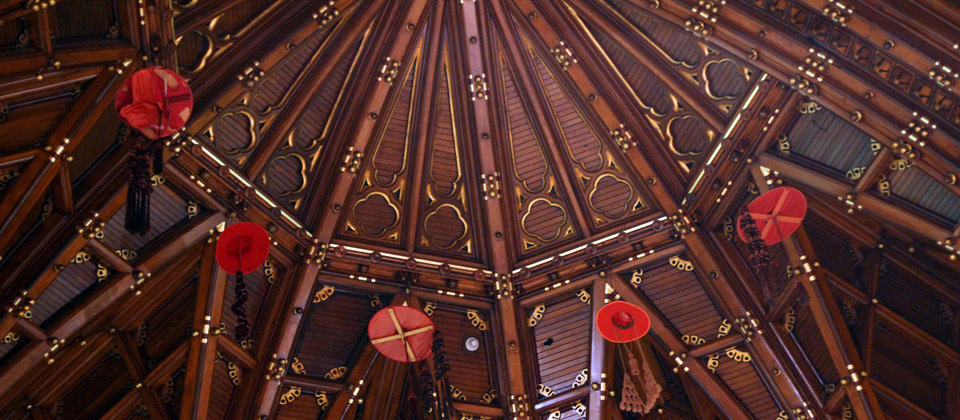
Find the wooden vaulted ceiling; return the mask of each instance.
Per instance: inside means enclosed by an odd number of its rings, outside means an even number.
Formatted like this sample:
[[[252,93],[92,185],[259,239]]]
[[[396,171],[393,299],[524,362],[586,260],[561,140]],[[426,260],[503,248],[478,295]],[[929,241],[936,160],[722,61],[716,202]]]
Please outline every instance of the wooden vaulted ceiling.
[[[383,360],[366,340],[365,325],[376,309],[393,303],[423,308],[441,331],[450,370],[438,394],[460,419],[960,419],[960,287],[956,257],[960,252],[960,103],[954,86],[960,66],[960,7],[944,0],[712,0],[0,0],[0,300],[0,419],[193,418],[365,419],[408,418],[418,391],[433,382],[415,368]],[[165,147],[166,172],[154,178],[151,233],[140,238],[124,231],[125,159],[133,144],[111,109],[114,93],[132,72],[149,64],[173,68],[189,80],[197,99],[191,123]],[[737,208],[780,184],[799,188],[810,205],[803,229],[770,250],[776,275],[770,288],[754,275],[733,224]],[[217,270],[212,251],[218,228],[241,219],[263,224],[275,241],[267,265],[247,277],[252,338],[239,342],[233,337],[235,280]],[[612,346],[596,334],[592,319],[604,302],[620,298],[651,313],[652,336],[627,346]],[[654,412],[640,417],[617,407],[631,354],[650,363],[662,392]],[[478,351],[465,350],[468,336],[480,340]]]

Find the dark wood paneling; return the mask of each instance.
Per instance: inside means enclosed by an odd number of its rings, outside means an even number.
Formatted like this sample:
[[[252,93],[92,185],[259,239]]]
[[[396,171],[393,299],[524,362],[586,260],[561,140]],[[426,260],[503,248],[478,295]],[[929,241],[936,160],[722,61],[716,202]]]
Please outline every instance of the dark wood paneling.
[[[756,419],[775,419],[780,411],[769,392],[763,383],[753,363],[739,362],[729,358],[725,355],[721,355],[716,374],[728,385],[731,390]]]
[[[102,241],[108,248],[115,251],[125,249],[139,252],[154,239],[169,229],[187,220],[187,200],[172,189],[164,185],[153,189],[150,200],[150,230],[143,236],[131,234],[124,227],[124,223],[126,207],[122,206],[118,212],[108,221],[103,230],[104,234]]]
[[[930,176],[916,167],[911,167],[901,171],[893,171],[890,177],[891,193],[923,208],[949,221],[954,224],[960,221],[960,197],[952,192]]]
[[[292,354],[302,362],[306,371],[306,375],[321,378],[332,369],[343,366],[349,366],[351,357],[361,341],[366,339],[366,330],[369,319],[376,312],[376,308],[372,307],[366,295],[353,294],[338,290],[328,300],[318,303],[311,303],[301,325],[297,340],[298,345]]]
[[[854,169],[867,167],[873,159],[873,153],[870,143],[871,137],[858,129],[841,117],[826,109],[822,109],[813,113],[801,114],[787,134],[791,152],[817,162],[834,170],[845,179],[846,172]],[[855,181],[847,179],[850,183]]]
[[[537,359],[539,370],[539,383],[549,387],[558,394],[570,390],[577,375],[584,369],[589,369],[591,331],[592,331],[591,309],[590,305],[583,303],[576,297],[571,297],[562,301],[547,306],[543,317],[533,329],[533,335],[536,342]]]
[[[481,396],[493,387],[490,372],[493,364],[492,355],[487,354],[487,346],[492,344],[489,330],[481,331],[474,327],[463,310],[445,309],[437,309],[431,318],[442,335],[447,360],[451,367],[447,375],[451,384],[461,390],[469,402],[478,402]],[[480,348],[475,352],[470,352],[466,350],[464,342],[469,337],[475,337],[480,340]],[[490,319],[490,314],[478,313],[489,325]]]
[[[63,410],[66,418],[77,419],[97,419],[108,410],[132,388],[134,384],[127,371],[125,364],[116,352],[107,354],[81,381],[63,396]]]
[[[677,331],[684,335],[695,335],[709,342],[717,339],[718,330],[723,318],[694,272],[682,271],[664,262],[653,266],[644,268],[643,278],[640,289],[652,302],[674,327]],[[630,273],[625,273],[625,278],[630,278]]]

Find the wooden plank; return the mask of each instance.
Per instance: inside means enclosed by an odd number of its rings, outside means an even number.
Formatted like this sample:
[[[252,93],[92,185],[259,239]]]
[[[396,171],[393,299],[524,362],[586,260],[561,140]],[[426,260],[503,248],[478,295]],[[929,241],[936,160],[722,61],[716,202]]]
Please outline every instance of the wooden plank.
[[[611,405],[605,394],[608,389],[613,389],[613,382],[614,372],[605,370],[608,366],[609,361],[605,360],[610,346],[607,342],[599,333],[597,322],[597,314],[605,304],[606,294],[606,283],[603,278],[595,277],[593,281],[591,292],[591,324],[589,377],[591,390],[595,383],[598,388],[589,393],[587,419],[592,420],[601,420],[609,418],[607,414]]]

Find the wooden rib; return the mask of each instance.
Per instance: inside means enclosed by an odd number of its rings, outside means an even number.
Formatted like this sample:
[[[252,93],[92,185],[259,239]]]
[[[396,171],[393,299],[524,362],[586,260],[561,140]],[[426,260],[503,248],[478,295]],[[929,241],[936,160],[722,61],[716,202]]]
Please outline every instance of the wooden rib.
[[[229,359],[245,370],[251,370],[255,369],[257,362],[255,357],[229,337],[225,335],[221,335],[218,339],[217,343],[221,350],[226,354]]]
[[[82,67],[97,64],[114,64],[118,61],[137,58],[137,48],[133,45],[125,42],[105,41],[97,41],[95,42],[88,42],[65,49],[56,51],[56,57],[60,60],[62,68]],[[47,68],[50,64],[50,58],[48,54],[40,52],[31,52],[4,58],[4,65],[0,70],[0,79],[24,73],[36,73],[38,69]]]
[[[288,386],[296,386],[308,390],[322,392],[335,393],[343,391],[346,386],[342,383],[328,380],[318,379],[314,377],[294,374],[286,374],[283,379],[283,385]]]
[[[597,314],[604,305],[606,296],[606,282],[602,278],[594,277],[591,291],[591,320],[590,349],[589,378],[591,384],[602,384],[606,382],[606,388],[613,389],[613,372],[608,370],[610,360],[605,360],[611,347],[599,333],[597,322]],[[606,398],[601,390],[597,389],[589,393],[587,420],[600,420],[607,419],[611,406],[612,398]]]
[[[105,414],[101,416],[101,420],[114,419],[123,419],[134,409],[138,400],[142,400],[148,407],[152,416],[156,415],[158,419],[165,420],[170,418],[162,402],[162,398],[159,400],[160,404],[158,409],[151,407],[154,403],[147,400],[154,398],[152,394],[160,397],[155,387],[162,385],[176,370],[185,363],[189,342],[184,340],[177,349],[172,352],[144,378],[140,389],[132,389]]]
[[[206,419],[214,373],[214,366],[219,335],[210,333],[212,327],[220,324],[227,282],[227,274],[217,266],[215,259],[216,244],[205,245],[201,259],[200,275],[198,280],[197,301],[192,330],[194,335],[191,339],[184,389],[179,418],[197,420]]]
[[[858,374],[869,369],[862,362],[849,331],[844,325],[843,319],[832,292],[828,278],[819,263],[815,252],[802,225],[793,235],[782,242],[785,251],[792,267],[812,267],[808,274],[801,274],[801,284],[810,299],[810,307],[819,330],[825,342],[832,362],[839,375],[846,376],[852,372]],[[871,378],[863,377],[859,382],[862,392],[852,387],[846,387],[848,396],[857,418],[862,420],[883,419],[883,412],[872,388]],[[769,186],[759,167],[754,165],[750,171],[754,181],[761,193],[769,191]]]

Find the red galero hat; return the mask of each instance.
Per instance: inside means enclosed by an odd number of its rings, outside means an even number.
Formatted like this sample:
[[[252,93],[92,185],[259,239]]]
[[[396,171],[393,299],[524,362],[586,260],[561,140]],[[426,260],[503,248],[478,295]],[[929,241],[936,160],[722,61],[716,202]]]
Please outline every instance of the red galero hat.
[[[807,208],[806,198],[799,190],[789,187],[780,187],[767,192],[754,200],[746,206],[751,217],[755,222],[762,238],[767,245],[772,245],[778,243],[798,229],[805,215]],[[747,242],[745,234],[737,221],[737,231],[742,241]]]
[[[596,315],[596,325],[601,335],[607,340],[616,343],[624,343],[636,340],[646,335],[650,328],[650,319],[647,313],[639,307],[624,301],[614,301],[603,306]]]
[[[225,271],[232,274],[239,271],[245,274],[252,272],[262,265],[268,256],[270,245],[270,239],[268,233],[258,224],[247,222],[241,222],[232,225],[225,229],[219,237],[216,249],[216,259],[219,266]]]

